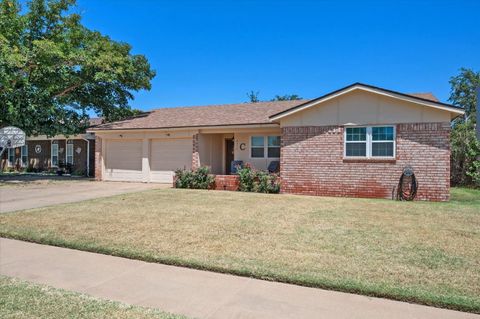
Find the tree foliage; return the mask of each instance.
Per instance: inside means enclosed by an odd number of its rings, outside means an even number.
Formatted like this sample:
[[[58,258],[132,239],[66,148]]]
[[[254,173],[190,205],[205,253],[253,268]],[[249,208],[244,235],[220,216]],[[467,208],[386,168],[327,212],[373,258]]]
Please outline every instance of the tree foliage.
[[[474,72],[473,70],[462,68],[459,75],[452,77],[450,81],[451,87],[451,95],[449,99],[454,105],[458,105],[465,109],[465,116],[455,119],[452,124],[453,126],[451,134],[451,178],[452,184],[456,185],[473,186],[480,187],[480,143],[477,139],[475,130],[476,120],[476,90],[480,85],[480,72]]]
[[[286,94],[284,95],[277,95],[272,99],[269,101],[285,101],[300,100],[303,98],[296,94]],[[254,91],[252,90],[246,94],[250,103],[255,103],[260,102],[259,96],[259,92],[258,91]]]
[[[132,92],[151,88],[150,80],[155,76],[145,56],[131,54],[131,46],[125,43],[113,41],[109,37],[88,29],[81,24],[80,14],[71,13],[75,5],[75,0],[30,0],[27,4],[27,10],[21,11],[20,3],[16,0],[0,0],[0,126],[13,125],[22,128],[28,135],[45,134],[51,136],[58,134],[72,135],[81,132],[88,123],[88,112],[92,111],[108,121],[132,115],[128,102],[135,97]]]
[[[480,186],[480,142],[477,140],[473,122],[469,119],[467,122],[459,123],[452,129],[451,138],[451,180],[454,185],[473,185]]]
[[[254,91],[252,90],[246,94],[248,98],[250,103],[255,103],[260,102],[259,97],[259,93],[258,91]]]
[[[285,95],[277,95],[270,101],[287,101],[296,100],[300,100],[303,98],[296,94],[287,94]]]
[[[465,115],[461,121],[466,121],[470,120],[476,123],[476,100],[477,98],[476,93],[476,89],[480,87],[480,72],[476,72],[470,69],[460,68],[460,73],[456,76],[451,77],[450,81],[451,89],[451,94],[449,100],[452,104],[457,105],[463,107],[465,111]]]

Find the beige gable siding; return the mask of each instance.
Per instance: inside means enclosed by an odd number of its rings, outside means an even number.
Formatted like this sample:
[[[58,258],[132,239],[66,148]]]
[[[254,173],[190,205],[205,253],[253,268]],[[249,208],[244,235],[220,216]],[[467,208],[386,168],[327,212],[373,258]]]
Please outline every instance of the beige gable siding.
[[[364,91],[356,90],[321,104],[280,119],[280,123],[282,127],[295,126],[319,126],[336,125],[355,124],[359,125],[372,124],[419,123],[449,122],[451,118],[449,112],[396,99]]]

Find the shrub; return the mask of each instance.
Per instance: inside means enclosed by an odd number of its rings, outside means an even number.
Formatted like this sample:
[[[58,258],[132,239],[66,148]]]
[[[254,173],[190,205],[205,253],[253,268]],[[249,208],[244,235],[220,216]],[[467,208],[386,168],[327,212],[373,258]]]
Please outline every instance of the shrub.
[[[261,193],[279,193],[280,191],[280,187],[279,178],[278,174],[273,173],[269,173],[265,171],[257,171],[256,176],[256,181],[254,189],[254,191]]]
[[[68,174],[72,174],[73,170],[73,165],[70,163],[66,163],[65,166],[65,172]]]
[[[242,168],[238,170],[240,180],[239,189],[241,191],[247,192],[270,193],[279,193],[280,189],[279,177],[278,174],[257,170],[252,169],[250,165],[247,164]]]
[[[215,177],[209,174],[209,167],[201,167],[194,171],[190,170],[180,169],[175,171],[175,187],[178,188],[201,189],[208,189],[212,187],[215,181]]]
[[[72,175],[77,176],[84,176],[86,175],[85,170],[81,169],[75,169],[77,170],[73,171]]]
[[[453,185],[470,186],[480,187],[480,143],[476,138],[475,126],[471,119],[466,122],[457,124],[452,130],[451,135],[451,181]]]
[[[237,173],[239,176],[239,190],[241,191],[248,192],[252,192],[254,189],[255,172],[254,171],[248,163],[243,167],[238,167],[237,169]]]
[[[183,169],[179,169],[175,171],[175,187],[178,188],[188,188],[192,185],[193,173],[194,172],[187,170]]]

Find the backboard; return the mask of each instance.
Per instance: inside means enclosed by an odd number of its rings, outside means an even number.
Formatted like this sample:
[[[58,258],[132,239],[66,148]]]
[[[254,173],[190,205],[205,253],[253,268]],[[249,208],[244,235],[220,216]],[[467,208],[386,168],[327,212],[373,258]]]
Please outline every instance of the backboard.
[[[0,129],[0,147],[5,148],[12,148],[19,147],[25,145],[25,141],[26,137],[24,132],[20,129],[16,127],[10,126]]]

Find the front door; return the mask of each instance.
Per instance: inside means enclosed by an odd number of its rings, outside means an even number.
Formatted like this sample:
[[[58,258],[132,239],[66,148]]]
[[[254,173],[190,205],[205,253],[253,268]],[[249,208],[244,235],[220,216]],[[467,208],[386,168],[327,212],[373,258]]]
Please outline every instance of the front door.
[[[231,164],[234,159],[234,140],[232,139],[229,139],[225,140],[225,147],[226,153],[225,160],[226,174],[229,175],[231,174]]]

